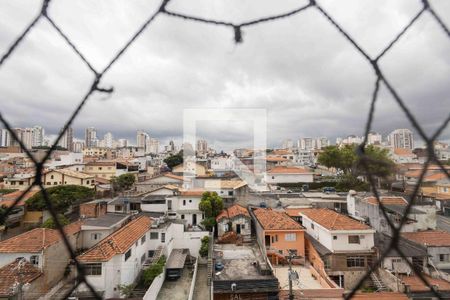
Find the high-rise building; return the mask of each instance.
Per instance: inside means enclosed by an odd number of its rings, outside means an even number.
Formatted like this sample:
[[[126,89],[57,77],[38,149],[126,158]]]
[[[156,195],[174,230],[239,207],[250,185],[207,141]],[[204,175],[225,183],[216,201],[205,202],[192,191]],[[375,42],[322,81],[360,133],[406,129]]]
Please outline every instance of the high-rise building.
[[[0,129],[0,147],[6,147],[10,146],[11,139],[10,136],[10,132],[6,129]]]
[[[368,135],[368,138],[367,143],[372,145],[375,144],[381,144],[382,142],[382,135],[378,133],[374,132],[370,132]]]
[[[58,143],[58,147],[59,146],[68,150],[69,151],[73,151],[73,129],[72,127],[68,127],[61,137],[61,138]]]
[[[104,147],[109,148],[113,148],[113,136],[111,132],[109,132],[104,135]]]
[[[119,148],[123,148],[128,146],[128,140],[126,139],[118,139],[117,147]]]
[[[414,140],[413,133],[408,129],[396,129],[388,135],[388,143],[390,147],[395,148],[413,149],[414,147]]]
[[[96,147],[97,145],[97,133],[95,128],[94,127],[90,127],[85,129],[85,147],[88,148]]]
[[[72,144],[72,151],[77,153],[81,153],[84,147],[84,142],[80,140],[78,141],[74,141]]]
[[[138,130],[137,132],[136,141],[136,145],[138,148],[142,148],[145,152],[147,140],[149,139],[149,135],[144,131],[142,130]]]
[[[175,151],[175,147],[176,148],[174,143],[172,139],[169,143],[169,147],[168,148],[170,152],[171,152]]]
[[[321,149],[326,147],[330,145],[330,142],[328,138],[326,137],[319,137],[315,139],[315,148],[317,149]]]
[[[33,147],[38,146],[43,146],[45,131],[43,128],[44,127],[38,126],[37,125],[32,128],[33,131],[32,136],[32,145]]]
[[[150,140],[149,150],[148,148],[148,153],[157,154],[159,153],[159,140],[152,138]]]
[[[208,146],[207,141],[203,139],[198,139],[197,142],[196,149],[197,153],[204,154],[208,152]]]
[[[22,130],[22,135],[21,140],[26,148],[29,149],[31,149],[34,145],[33,146],[34,138],[34,132],[35,132],[33,128],[25,128],[23,129]]]
[[[300,148],[302,150],[311,150],[315,148],[315,141],[313,138],[307,137],[305,138],[300,138],[298,142],[298,148]]]

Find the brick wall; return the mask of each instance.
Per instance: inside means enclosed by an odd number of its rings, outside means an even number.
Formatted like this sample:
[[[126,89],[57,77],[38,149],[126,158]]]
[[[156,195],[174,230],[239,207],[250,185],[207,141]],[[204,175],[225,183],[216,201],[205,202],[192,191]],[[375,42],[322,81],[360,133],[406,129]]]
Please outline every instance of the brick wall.
[[[107,209],[107,205],[103,205],[99,203],[82,203],[84,204],[80,204],[80,216],[84,215],[86,217],[93,218],[101,216],[106,214]]]

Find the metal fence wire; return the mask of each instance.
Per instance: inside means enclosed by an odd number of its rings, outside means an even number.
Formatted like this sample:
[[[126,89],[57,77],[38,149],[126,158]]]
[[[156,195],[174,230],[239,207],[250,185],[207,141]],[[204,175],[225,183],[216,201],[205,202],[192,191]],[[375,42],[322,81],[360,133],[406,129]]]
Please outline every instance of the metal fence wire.
[[[434,19],[450,39],[449,27],[444,23],[428,0],[422,0],[420,10],[414,15],[403,29],[386,46],[376,57],[371,57],[343,27],[315,0],[310,0],[308,4],[285,13],[239,23],[235,23],[193,16],[173,11],[167,8],[169,0],[163,0],[156,11],[145,21],[137,31],[117,52],[111,61],[101,70],[97,70],[93,66],[52,18],[49,7],[52,0],[44,0],[40,12],[16,39],[2,56],[0,60],[0,69],[38,22],[48,22],[55,31],[88,67],[95,77],[89,89],[69,118],[57,138],[43,159],[37,161],[18,137],[4,115],[0,111],[0,121],[25,153],[33,161],[35,168],[35,179],[31,186],[26,189],[0,217],[0,220],[5,220],[7,216],[22,198],[35,186],[39,187],[44,197],[47,207],[51,214],[62,237],[67,250],[75,263],[78,272],[77,283],[67,294],[66,298],[82,283],[86,284],[96,299],[101,299],[100,295],[96,292],[86,279],[83,267],[77,260],[75,252],[64,233],[62,225],[56,215],[55,210],[41,179],[44,163],[50,156],[65,132],[71,125],[93,93],[112,93],[114,89],[101,87],[102,78],[158,16],[167,16],[211,25],[228,27],[233,30],[235,43],[243,43],[242,30],[247,27],[279,20],[296,16],[307,10],[317,10],[365,59],[373,69],[376,78],[366,125],[364,142],[358,147],[357,153],[367,173],[370,185],[383,214],[393,231],[393,237],[389,246],[369,269],[350,293],[345,298],[350,299],[380,263],[391,249],[395,249],[414,271],[423,283],[429,287],[431,292],[439,299],[443,298],[439,291],[433,288],[418,268],[409,261],[401,251],[398,246],[400,231],[406,220],[408,214],[418,195],[420,187],[428,166],[432,163],[436,163],[449,179],[449,172],[437,158],[434,151],[434,142],[447,126],[450,120],[450,113],[433,135],[427,136],[423,129],[402,98],[381,70],[378,63],[381,58],[392,49],[404,34],[426,13]],[[379,90],[381,83],[385,86],[418,134],[426,142],[427,157],[418,181],[415,186],[410,201],[400,222],[400,226],[396,227],[387,215],[385,208],[381,202],[374,175],[369,172],[369,162],[373,163],[365,153],[365,148],[371,128]]]

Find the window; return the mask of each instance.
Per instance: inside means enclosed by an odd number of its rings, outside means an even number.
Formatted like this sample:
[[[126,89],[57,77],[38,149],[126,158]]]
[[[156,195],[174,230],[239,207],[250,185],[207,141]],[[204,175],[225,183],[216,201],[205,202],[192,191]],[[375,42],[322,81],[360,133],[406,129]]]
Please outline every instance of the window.
[[[348,243],[351,244],[360,244],[360,239],[358,235],[349,235],[348,238]]]
[[[245,229],[245,224],[241,224],[241,229]]]
[[[131,249],[129,249],[125,254],[125,261],[127,261],[131,256]]]
[[[183,213],[181,216],[181,219],[185,219],[185,215]]]
[[[135,244],[136,248],[138,245],[138,241],[136,241]]]
[[[275,176],[272,176],[272,179],[275,179]]]
[[[165,243],[165,233],[161,233],[161,242],[164,243]]]
[[[362,256],[350,256],[352,257],[347,257],[347,267],[350,268],[364,267],[365,265],[364,257]]]
[[[47,182],[46,185],[51,185],[51,182]]]
[[[166,204],[166,200],[164,199],[155,199],[157,200],[151,199],[153,200],[144,200],[143,199],[142,204]]]
[[[98,167],[98,170],[102,170],[102,167]]]
[[[186,200],[183,200],[183,206],[187,205],[186,204]]]
[[[146,242],[146,235],[144,235],[143,237],[142,235],[141,241],[141,245],[144,244],[145,240]]]
[[[54,179],[54,175],[52,175],[51,174],[50,179]]]
[[[100,240],[102,235],[101,233],[92,233],[91,236],[91,240]]]
[[[233,196],[233,191],[228,191],[228,196]]]
[[[85,274],[88,275],[101,275],[102,273],[102,264],[100,263],[95,263],[91,264],[85,264],[84,266],[85,270]]]
[[[91,182],[88,180],[87,179],[86,184],[89,184]]]
[[[279,255],[280,254],[283,254],[283,250],[278,250]]]
[[[278,242],[278,235],[273,235],[275,236],[271,236],[272,242],[273,243]]]
[[[297,249],[288,249],[288,253],[290,253],[294,256],[297,256],[298,254],[298,253]]]
[[[121,211],[122,210],[122,206],[120,205],[115,205],[115,211]]]
[[[148,257],[150,258],[154,256],[155,252],[155,250],[148,250]]]
[[[324,258],[323,256],[324,268],[326,269],[330,269],[331,267],[330,261],[330,257],[329,256],[325,256]]]
[[[337,240],[337,236],[335,234],[333,237],[333,240]]]
[[[190,198],[189,203],[192,203],[192,199],[191,200]]]
[[[445,262],[449,261],[450,254],[439,254],[439,261],[441,262]]]
[[[288,241],[296,241],[296,234],[294,233],[288,233],[286,234],[285,235],[285,240]]]
[[[315,224],[311,223],[311,228],[314,229],[314,225]]]
[[[141,259],[141,264],[143,264],[145,260],[145,254],[146,253],[142,254]]]
[[[229,230],[229,225],[228,224],[224,224],[223,227],[224,232],[228,232]]]
[[[19,185],[23,185],[24,183],[25,182],[21,181],[20,180]]]
[[[54,185],[57,185],[59,183],[55,182],[54,181]]]
[[[39,265],[39,256],[35,255],[31,255],[33,256],[30,256],[30,263],[36,266]]]

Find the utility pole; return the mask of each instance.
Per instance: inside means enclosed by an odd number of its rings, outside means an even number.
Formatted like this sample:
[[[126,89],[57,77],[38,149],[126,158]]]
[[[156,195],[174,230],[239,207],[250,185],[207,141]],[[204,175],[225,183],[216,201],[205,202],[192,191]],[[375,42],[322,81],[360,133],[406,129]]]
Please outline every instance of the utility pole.
[[[294,300],[293,290],[292,283],[293,280],[298,280],[299,277],[297,272],[292,270],[292,261],[293,255],[291,251],[289,251],[288,261],[289,265],[288,273],[289,287],[289,300]]]

